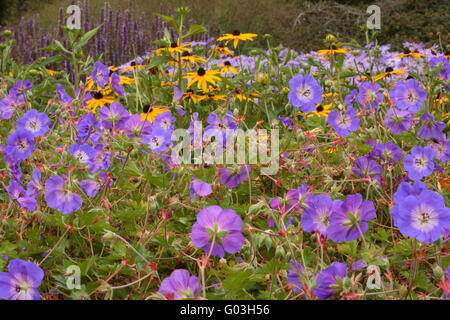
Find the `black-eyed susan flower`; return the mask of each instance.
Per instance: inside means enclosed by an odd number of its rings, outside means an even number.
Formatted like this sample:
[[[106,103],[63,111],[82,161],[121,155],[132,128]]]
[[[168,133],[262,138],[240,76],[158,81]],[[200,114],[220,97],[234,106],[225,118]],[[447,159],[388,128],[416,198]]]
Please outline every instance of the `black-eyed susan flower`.
[[[315,116],[322,117],[326,118],[330,112],[331,110],[332,104],[317,104],[315,108],[316,109],[312,111],[307,113],[301,112],[297,112],[297,115],[302,115],[307,117],[305,118],[310,118]]]
[[[205,96],[205,100],[214,101],[226,101],[227,99],[227,95],[221,95],[210,93],[206,95]]]
[[[242,102],[244,101],[248,102],[252,102],[253,100],[253,99],[241,93],[236,93],[236,94],[233,98],[232,100],[234,101],[238,100]]]
[[[190,89],[183,93],[183,100],[191,100],[195,103],[206,99],[206,96],[202,95],[199,95],[195,94],[193,90]]]
[[[395,55],[395,57],[401,57],[399,58],[410,57],[417,58],[425,55],[418,52],[419,51],[411,52],[407,47],[403,52],[403,53]]]
[[[219,73],[219,72],[212,70],[206,70],[203,68],[199,68],[197,72],[188,72],[183,78],[187,79],[191,79],[190,80],[187,85],[187,87],[189,87],[196,83],[197,83],[197,87],[202,90],[207,90],[208,88],[208,84],[215,85],[216,85],[216,81],[222,80],[218,77]]]
[[[141,116],[142,121],[149,121],[150,123],[154,122],[155,118],[159,115],[165,112],[170,111],[169,109],[161,107],[154,107],[150,105],[145,105],[143,108],[143,113],[140,114]]]
[[[223,36],[218,38],[217,41],[227,41],[225,42],[226,46],[230,41],[233,41],[233,45],[236,49],[239,42],[240,41],[245,41],[250,40],[248,41],[253,41],[256,36],[257,38],[257,34],[249,33],[242,33],[238,30],[234,30],[231,34],[226,34]]]
[[[332,45],[331,45],[329,49],[318,50],[317,53],[319,55],[326,55],[327,59],[331,56],[339,54],[345,54],[351,50],[348,48],[340,48],[338,45],[334,44]]]
[[[220,71],[222,74],[226,75],[231,73],[232,74],[238,74],[239,72],[240,71],[236,68],[232,66],[230,61],[225,61],[223,66],[222,67]]]
[[[315,110],[307,115],[308,118],[313,116],[324,117],[326,118],[328,115],[330,113],[332,104],[317,104]]]
[[[90,98],[90,99],[86,101],[86,103],[91,112],[95,113],[97,108],[102,107],[108,104],[110,104],[116,101],[116,98],[112,95],[112,91],[107,89],[107,90],[94,91],[90,93],[89,92]]]
[[[211,50],[217,54],[226,56],[234,54],[233,53],[230,49],[226,47],[222,44],[220,44],[218,45]]]
[[[123,73],[127,73],[135,70],[142,69],[146,68],[148,66],[144,64],[136,64],[138,63],[134,62],[135,61],[131,62],[129,66],[125,67],[122,71]]]
[[[173,42],[167,47],[160,48],[156,50],[156,54],[159,55],[167,54],[167,53],[171,55],[177,53],[182,53],[186,51],[190,52],[193,50],[189,48],[190,43],[182,44],[178,43],[180,42]]]
[[[391,67],[387,67],[385,70],[385,72],[377,75],[373,77],[373,80],[376,81],[380,80],[386,77],[388,77],[394,75],[399,75],[404,76],[404,72],[409,68],[404,67],[397,70],[395,70]]]
[[[188,51],[184,51],[181,57],[181,59],[184,64],[189,63],[193,64],[191,65],[202,63],[207,61],[203,58],[199,56],[191,54],[192,53]]]

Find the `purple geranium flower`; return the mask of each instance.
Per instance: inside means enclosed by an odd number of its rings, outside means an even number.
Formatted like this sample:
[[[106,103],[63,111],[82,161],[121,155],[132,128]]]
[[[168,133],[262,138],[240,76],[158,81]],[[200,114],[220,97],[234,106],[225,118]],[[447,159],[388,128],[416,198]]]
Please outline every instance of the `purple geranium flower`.
[[[102,144],[97,144],[94,149],[95,149],[96,153],[92,160],[91,159],[88,163],[89,167],[89,171],[90,173],[94,173],[100,170],[108,170],[111,164],[111,160],[110,159],[111,153],[104,150],[104,145]]]
[[[367,267],[368,265],[366,261],[362,259],[360,259],[352,263],[351,269],[355,271],[360,270],[361,270]]]
[[[192,180],[192,181],[190,185],[190,195],[191,201],[195,201],[196,196],[202,197],[206,197],[212,193],[212,189],[211,185],[205,182],[200,181],[194,176],[193,175]]]
[[[431,175],[435,168],[434,160],[433,162],[434,153],[433,149],[429,146],[425,147],[414,146],[409,154],[404,157],[404,168],[408,173],[408,177],[412,180],[419,180],[426,176]]]
[[[175,102],[181,99],[183,95],[182,89],[181,91],[177,86],[173,86],[174,94],[173,92],[173,97],[172,101]]]
[[[151,150],[156,153],[162,152],[165,149],[170,146],[171,142],[171,132],[162,129],[158,127],[159,128],[153,128],[150,134],[142,136],[141,142],[145,144],[148,144]]]
[[[411,127],[412,114],[410,111],[397,109],[395,108],[391,108],[387,110],[383,123],[386,127],[390,129],[393,134],[400,134],[401,132],[409,130]]]
[[[398,213],[394,216],[396,220],[395,224],[403,235],[415,238],[420,241],[426,243],[430,243],[437,240],[444,234],[445,230],[450,228],[450,209],[445,206],[444,198],[439,194],[430,190],[424,190],[418,195],[410,195],[400,201],[398,205]]]
[[[77,125],[77,136],[81,143],[83,143],[87,141],[94,133],[100,127],[99,123],[95,117],[92,113],[87,113],[81,117]]]
[[[308,187],[304,182],[299,188],[295,189],[291,189],[287,191],[286,195],[286,199],[290,200],[289,205],[289,207],[294,206],[295,208],[293,209],[297,210],[301,208],[307,208],[313,196],[313,194],[309,192],[308,191]]]
[[[241,218],[237,215],[235,211],[230,209],[223,209],[218,206],[209,206],[198,213],[196,223],[192,226],[191,239],[195,247],[204,247],[205,251],[217,257],[223,257],[225,252],[233,254],[239,251],[242,247],[244,243],[244,237],[241,232],[243,225]],[[213,247],[211,247],[214,241]]]
[[[110,72],[109,68],[105,65],[98,61],[94,64],[94,68],[92,74],[92,80],[98,85],[102,88],[104,88],[106,84],[110,83],[109,82],[109,76]]]
[[[27,196],[35,198],[38,194],[39,192],[42,188],[43,187],[41,181],[41,173],[40,169],[36,168],[32,170],[32,178],[28,184],[26,194],[27,192]]]
[[[317,231],[323,236],[327,236],[328,229],[330,225],[330,218],[332,214],[336,209],[335,206],[340,206],[341,202],[338,200],[332,200],[330,196],[326,195],[316,195],[318,196],[313,196],[309,202],[309,206],[303,211],[301,218],[301,224],[304,231],[312,232]]]
[[[416,112],[420,111],[422,107],[422,103],[426,100],[427,95],[423,87],[414,79],[410,79],[403,82],[397,82],[395,86],[390,90],[389,94],[393,102],[396,107],[403,110],[407,110],[412,112]]]
[[[353,174],[359,177],[364,178],[369,178],[377,182],[379,185],[381,181],[381,174],[383,171],[381,166],[377,162],[373,160],[368,156],[364,156],[355,160],[352,169]]]
[[[16,259],[9,261],[8,268],[8,272],[0,272],[0,299],[15,300],[40,300],[40,294],[38,290],[44,277],[44,272],[42,269],[32,262]]]
[[[0,118],[5,119],[10,119],[14,113],[16,106],[20,104],[14,97],[9,97],[8,95],[8,97],[0,99]]]
[[[359,194],[348,195],[345,200],[336,206],[330,218],[330,225],[328,231],[329,238],[335,242],[340,243],[344,241],[351,241],[357,239],[368,230],[368,226],[367,221],[376,218],[376,211],[373,202],[369,200],[363,200],[362,195],[358,193]]]
[[[113,102],[109,107],[105,106],[101,108],[99,112],[102,122],[102,126],[107,129],[122,129],[124,124],[129,117],[129,112],[119,103]]]
[[[87,195],[92,198],[96,196],[101,187],[96,181],[92,180],[84,180],[80,182],[80,187],[86,194]]]
[[[379,158],[391,164],[395,164],[398,160],[402,158],[402,149],[399,148],[395,143],[391,142],[388,142],[384,143],[380,143],[374,146],[374,147],[370,154],[370,157],[377,158]]]
[[[328,117],[328,124],[333,127],[338,135],[342,137],[347,137],[351,131],[355,131],[359,129],[360,124],[360,120],[357,116],[356,111],[353,107],[347,107],[345,113],[335,110],[331,111]]]
[[[365,82],[360,86],[358,94],[356,98],[363,108],[363,109],[376,110],[378,107],[378,105],[383,98],[383,94],[379,93],[380,85],[376,83]]]
[[[300,293],[304,291],[304,285],[300,283],[301,279],[302,276],[305,271],[304,267],[299,263],[294,261],[295,260],[291,260],[289,264],[290,265],[292,269],[289,270],[287,276],[287,282],[294,285],[293,291],[297,293]]]
[[[434,121],[434,117],[432,114],[426,113],[422,116],[420,120],[424,122],[422,126],[423,127],[420,127],[417,133],[418,136],[423,139],[427,140],[433,138],[442,138],[444,135],[442,131],[446,126],[446,124],[442,122]]]
[[[153,128],[159,128],[166,131],[173,131],[175,119],[170,111],[167,111],[159,115],[157,115],[153,123]]]
[[[25,190],[21,184],[14,180],[10,180],[10,182],[8,186],[6,186],[6,190],[11,197],[13,199],[17,201],[21,207],[26,209],[30,211],[32,211],[36,210],[37,204],[37,202],[35,198],[35,195],[31,194],[30,194],[26,191]]]
[[[285,117],[277,116],[277,117],[283,125],[290,129],[293,129],[294,127],[292,121],[289,117]]]
[[[351,106],[352,106],[355,101],[357,101],[358,93],[359,93],[357,89],[353,89],[345,98],[344,101],[346,105]]]
[[[432,145],[432,147],[435,153],[435,157],[443,163],[450,161],[450,141],[446,140],[447,141],[442,141],[436,140]]]
[[[28,131],[19,129],[7,137],[7,145],[5,149],[5,152],[9,158],[17,163],[24,160],[33,153],[34,149],[34,138],[32,134]]]
[[[205,130],[203,136],[205,140],[212,136],[219,136],[223,140],[224,146],[226,143],[228,138],[236,131],[237,127],[234,118],[233,113],[232,115],[229,111],[224,117],[220,118],[214,113],[208,114],[207,121],[209,125],[205,127]],[[194,129],[194,124],[190,123],[192,124],[192,129]]]
[[[49,128],[50,123],[48,118],[46,114],[33,109],[24,114],[24,115],[17,120],[16,127],[19,130],[25,130],[29,132],[34,137],[42,136],[46,134]]]
[[[44,194],[47,205],[51,208],[57,210],[63,214],[68,214],[76,211],[80,209],[82,205],[82,198],[78,195],[70,192],[64,187],[65,181],[64,177],[57,176],[53,176],[46,180],[45,185],[45,194]]]
[[[135,114],[131,116],[125,121],[125,122],[123,127],[127,136],[130,138],[135,138],[150,134],[151,130],[151,125],[149,121],[144,119],[144,122],[139,114]]]
[[[15,84],[11,89],[9,93],[11,95],[17,96],[17,97],[21,96],[24,97],[28,91],[32,89],[32,83],[28,80],[20,80],[15,83]]]
[[[394,193],[393,198],[395,204],[390,211],[394,221],[394,226],[398,220],[399,205],[406,197],[411,196],[418,196],[423,190],[428,190],[425,184],[420,181],[416,181],[413,186],[407,182],[402,182],[398,187],[396,192]]]
[[[228,169],[224,167],[219,169],[219,182],[225,185],[230,188],[234,188],[241,183],[241,182],[249,179],[249,174],[252,168],[248,165],[243,165],[239,167],[234,167],[233,171]]]
[[[198,278],[195,276],[191,276],[187,270],[183,269],[177,269],[172,272],[170,276],[164,279],[161,283],[160,288],[158,292],[163,295],[169,300],[178,300],[183,299],[194,298],[198,296]]]
[[[69,152],[83,164],[87,164],[95,157],[96,153],[96,152],[90,145],[86,144],[75,144],[77,143],[73,144],[69,147]]]
[[[111,77],[112,81],[111,82],[111,86],[114,90],[119,96],[125,96],[125,92],[123,87],[121,83],[120,82],[120,76],[115,73],[113,73]]]
[[[322,96],[323,92],[322,88],[318,83],[312,76],[308,75],[305,76],[297,75],[289,81],[289,86],[291,90],[288,94],[288,99],[294,106],[298,108],[303,112],[310,112],[314,111],[316,104],[322,103]]]
[[[56,85],[57,89],[57,94],[60,101],[66,104],[71,104],[73,101],[75,99],[68,95],[62,84],[57,83]]]
[[[342,285],[338,283],[347,276],[347,268],[345,264],[338,262],[333,262],[329,267],[321,271],[317,278],[316,282],[316,286],[313,290],[316,295],[319,299],[327,299],[336,296],[339,292],[339,287]]]

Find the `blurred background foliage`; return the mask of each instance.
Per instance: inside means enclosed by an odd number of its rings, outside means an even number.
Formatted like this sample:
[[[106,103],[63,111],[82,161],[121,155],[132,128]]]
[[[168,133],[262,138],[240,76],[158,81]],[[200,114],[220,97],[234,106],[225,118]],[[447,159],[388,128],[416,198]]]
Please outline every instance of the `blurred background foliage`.
[[[138,41],[148,41],[146,48],[123,49],[130,55],[134,51],[141,54],[150,47],[152,41],[158,38],[164,25],[155,20],[153,13],[161,12],[169,15],[173,13],[173,9],[179,6],[188,6],[192,9],[190,15],[192,22],[204,24],[209,32],[208,36],[216,36],[235,30],[256,33],[260,35],[252,45],[265,46],[265,40],[263,35],[268,33],[272,35],[274,44],[282,44],[303,52],[323,48],[323,38],[328,33],[332,33],[345,42],[354,39],[364,43],[364,34],[359,27],[365,23],[368,16],[366,10],[368,5],[375,4],[381,7],[382,20],[381,30],[378,38],[381,43],[390,43],[396,49],[401,49],[403,41],[423,42],[428,45],[437,44],[447,45],[450,28],[450,6],[448,1],[438,0],[382,0],[378,1],[360,0],[318,0],[314,1],[294,0],[127,0],[108,0],[112,12],[105,14],[105,0],[76,1],[64,0],[0,0],[0,24],[4,27],[16,27],[19,33],[25,33],[29,39],[18,39],[18,43],[28,41],[16,52],[20,53],[27,47],[34,50],[40,45],[44,45],[58,34],[58,20],[64,21],[62,14],[71,2],[88,8],[88,12],[83,12],[83,20],[90,20],[90,24],[84,21],[85,28],[108,19],[109,14],[114,21],[119,16],[115,26],[124,29],[124,23],[130,24],[130,29],[134,25],[144,33]],[[19,59],[25,64],[43,52],[32,52],[28,57]],[[111,58],[111,63],[118,63],[123,57]],[[123,37],[123,33],[115,32],[117,37]],[[110,35],[109,41],[119,40]],[[148,23],[143,23],[141,19],[146,19]],[[143,47],[142,43],[134,47]],[[128,18],[123,16],[127,12]]]

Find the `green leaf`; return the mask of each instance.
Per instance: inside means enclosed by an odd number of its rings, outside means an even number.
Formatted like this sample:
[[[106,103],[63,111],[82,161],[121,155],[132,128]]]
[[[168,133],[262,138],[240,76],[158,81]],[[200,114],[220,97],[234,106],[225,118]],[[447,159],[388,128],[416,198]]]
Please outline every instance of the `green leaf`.
[[[191,25],[187,33],[181,37],[183,39],[194,35],[197,34],[206,32],[206,30],[204,26],[196,24],[192,24],[194,25]]]
[[[223,287],[227,292],[227,297],[229,297],[235,295],[240,291],[245,288],[249,286],[247,285],[251,282],[250,277],[252,275],[252,271],[250,270],[237,270],[239,271],[235,271],[231,272],[223,282]]]
[[[86,45],[97,33],[99,30],[103,25],[103,24],[85,33],[81,38],[77,44],[77,46],[81,48],[82,47]]]
[[[171,57],[167,56],[155,56],[151,61],[147,67],[149,69],[153,68],[154,67],[158,66],[171,60]]]
[[[57,52],[64,52],[70,54],[72,54],[71,51],[70,51],[64,47],[64,45],[58,40],[54,40],[54,44],[51,45],[43,49],[45,50]]]
[[[170,17],[165,15],[156,13],[155,15],[159,16],[161,18],[168,23],[176,30],[180,29],[179,28],[178,25],[173,18]]]
[[[50,65],[48,64],[58,63],[63,61],[66,59],[63,56],[57,55],[44,59],[46,60],[39,61],[39,65],[40,64],[43,66]]]

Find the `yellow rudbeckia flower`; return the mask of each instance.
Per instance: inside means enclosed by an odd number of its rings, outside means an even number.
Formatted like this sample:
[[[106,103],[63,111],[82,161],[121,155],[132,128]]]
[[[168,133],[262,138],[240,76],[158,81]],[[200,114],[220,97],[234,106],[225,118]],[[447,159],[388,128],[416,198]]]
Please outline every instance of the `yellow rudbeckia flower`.
[[[207,90],[208,88],[208,84],[216,85],[216,81],[222,80],[218,77],[219,73],[219,72],[212,70],[206,70],[202,68],[198,68],[200,69],[196,72],[189,72],[182,78],[188,79],[192,79],[188,82],[187,87],[193,86],[192,85],[196,83],[197,83],[197,87],[202,90]]]
[[[153,107],[150,105],[146,105],[142,108],[144,112],[140,114],[141,116],[142,121],[148,120],[150,123],[154,122],[155,118],[159,115],[170,110],[165,108],[159,107]]]
[[[393,70],[393,68],[389,67],[387,68],[386,68],[385,72],[375,76],[373,78],[374,81],[377,81],[389,76],[394,75],[400,75],[404,76],[404,72],[409,68],[404,67],[397,70]]]
[[[233,41],[233,45],[236,49],[239,42],[240,41],[246,41],[248,40],[253,41],[256,36],[257,38],[257,34],[249,33],[242,33],[238,30],[236,30],[232,32],[234,33],[229,34],[225,34],[224,36],[218,38],[217,41],[227,41],[225,42],[226,46],[230,41]]]
[[[110,90],[102,90],[98,91],[95,91],[91,93],[91,99],[90,99],[86,102],[88,107],[92,113],[96,113],[97,108],[105,106],[106,104],[110,104],[116,101],[115,97],[111,95],[112,91]]]

